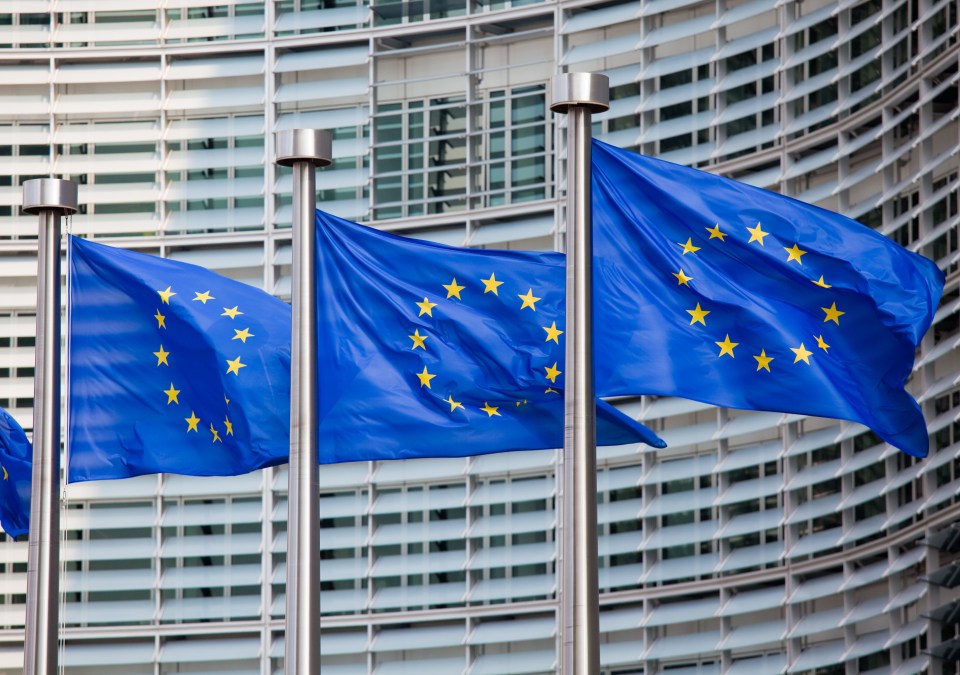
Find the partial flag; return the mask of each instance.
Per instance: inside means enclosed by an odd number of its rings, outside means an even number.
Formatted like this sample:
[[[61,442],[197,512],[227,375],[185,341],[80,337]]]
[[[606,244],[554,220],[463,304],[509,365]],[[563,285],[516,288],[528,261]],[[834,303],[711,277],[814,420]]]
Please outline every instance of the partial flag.
[[[647,394],[683,397],[732,408],[778,411],[844,419],[862,423],[884,440],[913,456],[925,456],[928,448],[927,428],[917,403],[905,389],[919,341],[931,324],[945,279],[936,265],[867,227],[841,215],[749,185],[626,151],[594,140],[592,171],[596,388],[598,395]]]
[[[28,533],[32,471],[32,447],[19,423],[5,410],[0,409],[0,479],[0,523],[7,534],[15,537]]]
[[[564,336],[565,328],[564,255],[549,253],[460,249],[387,234],[317,211],[318,354],[320,373],[320,451],[322,463],[419,457],[455,457],[503,451],[557,448],[563,445]],[[651,431],[602,401],[598,401],[598,445],[643,442],[661,448],[664,444]]]

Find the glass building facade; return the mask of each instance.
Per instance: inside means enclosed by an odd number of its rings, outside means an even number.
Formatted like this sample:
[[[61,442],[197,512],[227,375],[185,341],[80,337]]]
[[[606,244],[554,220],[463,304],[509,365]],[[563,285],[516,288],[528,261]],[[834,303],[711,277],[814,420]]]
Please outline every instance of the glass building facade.
[[[36,219],[19,213],[21,181],[56,174],[79,182],[81,209],[69,225],[73,234],[201,265],[288,298],[290,290],[291,174],[273,164],[273,131],[298,127],[333,129],[335,162],[318,176],[320,205],[336,214],[411,236],[471,247],[554,249],[563,233],[563,119],[548,112],[551,77],[562,70],[604,72],[611,79],[611,109],[595,118],[594,135],[609,142],[768,188],[847,214],[937,261],[947,275],[946,293],[908,383],[928,418],[932,454],[921,462],[895,451],[858,424],[775,413],[732,411],[678,399],[645,397],[616,402],[669,441],[665,452],[642,446],[602,448],[598,460],[602,667],[604,674],[957,673],[960,648],[960,253],[958,246],[960,170],[960,3],[953,0],[268,0],[21,0],[0,5],[0,402],[29,429],[32,424]],[[321,468],[323,663],[324,675],[427,673],[493,675],[554,672],[558,659],[557,583],[560,491],[558,452],[541,451],[460,459],[345,464]],[[70,675],[208,673],[264,675],[282,672],[287,470],[278,468],[235,478],[196,479],[169,475],[68,486],[63,517],[63,664]],[[0,542],[0,674],[21,672],[27,545]]]

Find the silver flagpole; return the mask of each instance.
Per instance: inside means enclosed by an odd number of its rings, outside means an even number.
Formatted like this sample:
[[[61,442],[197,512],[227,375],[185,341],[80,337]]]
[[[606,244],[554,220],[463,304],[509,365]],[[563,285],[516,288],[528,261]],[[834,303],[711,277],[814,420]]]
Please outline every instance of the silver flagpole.
[[[39,215],[38,258],[38,279],[34,388],[33,455],[28,553],[28,578],[24,657],[24,674],[29,675],[56,675],[58,668],[59,549],[60,427],[61,278],[60,271],[61,216],[75,213],[77,209],[77,184],[67,180],[45,178],[25,181],[23,185],[23,212]]]
[[[564,495],[561,585],[562,645],[561,662],[563,675],[596,675],[599,671],[599,618],[596,487],[596,434],[592,348],[592,239],[591,216],[591,114],[609,109],[609,81],[606,75],[586,73],[568,73],[554,77],[552,111],[568,115],[567,154],[566,299],[565,424],[563,467]],[[572,509],[567,506],[572,496]]]
[[[329,165],[332,160],[332,137],[329,131],[298,129],[276,132],[276,164],[293,167],[292,269],[291,417],[288,505],[285,660],[285,673],[307,675],[320,672],[320,589],[319,554],[318,434],[317,296],[315,266],[316,167]]]

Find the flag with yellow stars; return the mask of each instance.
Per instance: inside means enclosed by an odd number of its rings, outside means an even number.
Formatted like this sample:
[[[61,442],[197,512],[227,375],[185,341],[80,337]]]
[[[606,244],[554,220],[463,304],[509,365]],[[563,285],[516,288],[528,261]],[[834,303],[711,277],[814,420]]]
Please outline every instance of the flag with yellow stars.
[[[894,446],[917,457],[928,451],[927,428],[917,403],[905,389],[918,344],[931,323],[942,292],[943,276],[937,265],[847,217],[752,186],[626,151],[594,140],[592,177],[596,391],[601,395],[644,394],[678,396],[732,408],[778,411],[844,419],[862,423]]]
[[[4,410],[0,408],[0,476],[0,525],[7,534],[14,537],[28,533],[32,471],[32,447],[19,423]]]
[[[462,456],[512,450],[526,450],[562,447],[564,428],[564,258],[560,254],[458,249],[384,233],[317,211],[318,352],[320,385],[320,460],[324,463],[377,459]],[[598,401],[597,434],[598,444],[646,443],[663,448],[663,443],[651,431],[602,401]]]
[[[71,237],[69,260],[69,367],[68,476],[70,481],[118,478],[162,472],[196,475],[236,475],[289,460],[290,339],[290,306],[262,291],[193,265],[115,248]]]

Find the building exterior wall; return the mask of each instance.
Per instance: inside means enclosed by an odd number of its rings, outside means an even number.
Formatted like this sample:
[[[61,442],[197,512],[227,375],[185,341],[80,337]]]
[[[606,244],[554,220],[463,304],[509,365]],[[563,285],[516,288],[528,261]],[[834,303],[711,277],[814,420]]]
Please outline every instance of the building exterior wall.
[[[598,450],[602,664],[604,673],[957,673],[960,560],[960,293],[957,244],[960,159],[960,3],[956,0],[552,0],[413,0],[367,4],[341,0],[71,0],[0,3],[0,368],[0,404],[30,429],[35,302],[35,219],[18,213],[21,181],[53,174],[79,181],[81,209],[69,226],[75,234],[208,267],[286,298],[290,292],[290,172],[272,165],[274,130],[304,127],[333,129],[335,163],[318,176],[321,208],[403,234],[471,247],[553,249],[561,239],[563,119],[548,112],[550,78],[560,70],[605,72],[611,79],[611,110],[595,117],[594,134],[604,141],[746,181],[847,214],[937,261],[948,276],[944,299],[909,382],[929,421],[932,455],[922,462],[896,452],[858,424],[775,413],[730,411],[679,399],[644,397],[616,403],[661,433],[670,448],[617,447]],[[557,662],[558,455],[553,450],[459,459],[345,464],[321,468],[323,672],[330,675],[417,673],[553,673]],[[68,486],[63,517],[64,663],[68,674],[282,673],[287,470],[283,467],[234,478],[159,476]],[[7,540],[0,545],[0,674],[21,670],[27,545]]]

